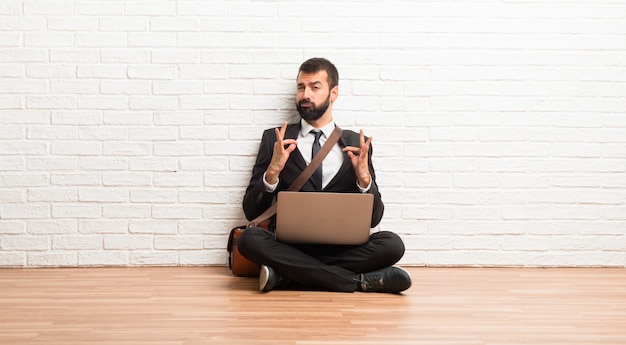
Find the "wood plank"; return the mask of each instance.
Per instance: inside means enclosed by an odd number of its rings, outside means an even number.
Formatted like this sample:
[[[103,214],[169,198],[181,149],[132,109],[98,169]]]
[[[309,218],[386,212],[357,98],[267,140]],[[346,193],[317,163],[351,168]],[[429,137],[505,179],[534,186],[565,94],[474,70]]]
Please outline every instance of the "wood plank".
[[[274,291],[264,294],[259,293],[257,279],[232,277],[226,267],[144,267],[128,268],[0,269],[0,344],[41,344],[52,345],[95,344],[127,345],[255,344],[302,345],[325,344],[356,345],[383,344],[451,344],[471,345],[504,344],[626,344],[626,268],[565,268],[543,269],[517,268],[408,268],[413,278],[413,287],[401,295],[362,293],[336,293],[316,291]]]

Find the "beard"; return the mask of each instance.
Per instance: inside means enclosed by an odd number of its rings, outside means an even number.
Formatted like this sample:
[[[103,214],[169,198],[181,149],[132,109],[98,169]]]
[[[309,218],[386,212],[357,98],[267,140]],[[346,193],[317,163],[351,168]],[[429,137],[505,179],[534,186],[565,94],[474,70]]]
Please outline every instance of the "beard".
[[[322,104],[318,106],[312,102],[308,102],[311,106],[307,108],[303,108],[302,104],[307,102],[307,101],[302,100],[296,104],[297,110],[301,118],[308,122],[309,121],[313,121],[317,120],[322,117],[329,107],[330,103],[330,92],[328,97]]]

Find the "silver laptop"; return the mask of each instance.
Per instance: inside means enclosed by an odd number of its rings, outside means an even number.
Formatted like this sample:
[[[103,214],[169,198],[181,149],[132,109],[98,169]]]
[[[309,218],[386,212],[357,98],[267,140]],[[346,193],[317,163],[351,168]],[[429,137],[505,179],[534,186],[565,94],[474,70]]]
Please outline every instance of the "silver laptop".
[[[366,243],[369,239],[374,195],[366,193],[338,193],[316,192],[294,192],[284,191],[277,194],[277,214],[275,235],[278,241],[289,243],[327,244],[346,245],[358,245]]]

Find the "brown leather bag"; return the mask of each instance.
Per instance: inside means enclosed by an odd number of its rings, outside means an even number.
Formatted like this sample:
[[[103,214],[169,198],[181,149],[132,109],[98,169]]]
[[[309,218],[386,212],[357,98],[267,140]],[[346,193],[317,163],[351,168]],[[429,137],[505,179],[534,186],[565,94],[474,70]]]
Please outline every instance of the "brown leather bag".
[[[238,246],[238,239],[247,227],[259,226],[268,229],[268,219],[272,217],[276,212],[276,205],[274,202],[268,209],[259,216],[244,226],[235,227],[230,231],[227,244],[229,267],[233,275],[244,277],[254,277],[259,276],[260,270],[260,265],[249,260],[239,253]],[[294,182],[288,188],[289,191],[298,191],[306,182],[321,163],[326,155],[338,140],[343,131],[337,125],[334,130],[322,147],[312,160],[310,164],[305,168]]]
[[[246,228],[244,227],[238,227],[232,229],[229,235],[227,249],[229,256],[229,267],[233,275],[244,277],[254,277],[259,276],[260,270],[260,265],[247,259],[241,255],[238,249],[238,239]]]

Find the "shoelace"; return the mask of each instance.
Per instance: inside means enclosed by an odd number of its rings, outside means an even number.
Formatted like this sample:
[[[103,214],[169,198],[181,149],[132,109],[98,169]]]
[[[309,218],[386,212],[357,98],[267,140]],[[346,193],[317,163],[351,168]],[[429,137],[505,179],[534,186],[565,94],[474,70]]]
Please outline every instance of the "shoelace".
[[[370,275],[360,274],[358,280],[357,278],[356,282],[359,283],[362,290],[365,291],[375,288],[380,288],[384,286],[384,283],[382,275]]]

